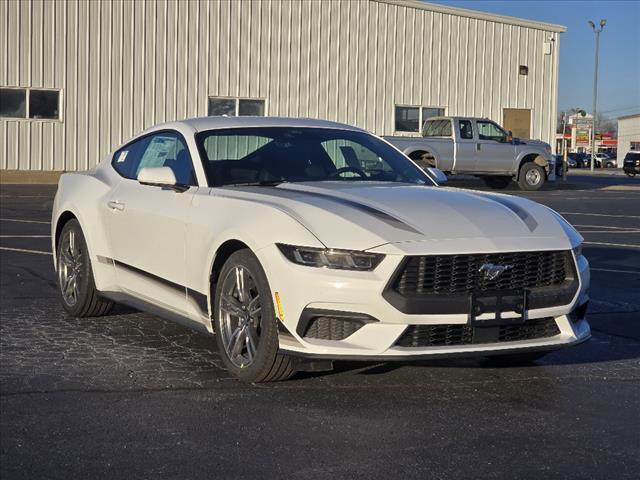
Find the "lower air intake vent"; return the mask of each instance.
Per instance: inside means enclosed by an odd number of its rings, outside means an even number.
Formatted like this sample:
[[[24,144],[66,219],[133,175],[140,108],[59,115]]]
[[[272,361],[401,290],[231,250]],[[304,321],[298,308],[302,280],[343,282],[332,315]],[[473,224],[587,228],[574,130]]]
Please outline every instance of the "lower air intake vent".
[[[439,325],[417,325],[409,326],[403,335],[396,341],[395,345],[401,347],[417,347],[450,346],[508,342],[551,337],[559,334],[560,331],[554,319],[550,317],[539,319],[529,320],[522,324],[472,327],[468,325],[453,324]]]
[[[312,318],[304,337],[329,340],[343,340],[360,329],[364,324],[360,322],[350,321],[346,319],[327,317],[322,316]]]

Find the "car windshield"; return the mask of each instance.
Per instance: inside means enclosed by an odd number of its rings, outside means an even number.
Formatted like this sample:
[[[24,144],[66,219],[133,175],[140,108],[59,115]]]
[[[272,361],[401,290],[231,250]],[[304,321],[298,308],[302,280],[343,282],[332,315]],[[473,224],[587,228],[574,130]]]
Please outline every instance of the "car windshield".
[[[425,185],[434,185],[427,175],[393,147],[373,135],[363,132],[323,128],[261,127],[249,127],[203,131],[197,134],[196,139],[209,185],[214,186],[246,184],[276,184],[281,182],[330,181],[360,182],[365,181],[414,183]]]

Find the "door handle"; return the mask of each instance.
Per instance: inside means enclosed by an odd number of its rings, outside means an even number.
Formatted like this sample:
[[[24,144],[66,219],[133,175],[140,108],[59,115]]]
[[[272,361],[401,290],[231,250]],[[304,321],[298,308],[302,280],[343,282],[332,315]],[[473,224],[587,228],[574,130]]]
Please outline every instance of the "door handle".
[[[107,204],[110,209],[115,211],[116,210],[123,211],[125,207],[125,204],[118,201],[108,201],[108,203]]]

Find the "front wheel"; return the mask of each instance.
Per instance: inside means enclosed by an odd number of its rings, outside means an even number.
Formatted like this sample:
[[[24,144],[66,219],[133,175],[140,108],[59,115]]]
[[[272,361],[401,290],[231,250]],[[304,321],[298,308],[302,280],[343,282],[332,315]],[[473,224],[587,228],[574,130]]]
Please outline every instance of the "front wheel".
[[[486,176],[482,178],[486,185],[493,189],[504,189],[511,183],[511,178],[506,176]]]
[[[279,344],[277,323],[272,294],[265,274],[258,260],[250,250],[244,249],[232,254],[222,268],[215,292],[214,311],[214,319],[218,349],[228,371],[243,381],[252,382],[264,382],[285,380],[295,373],[291,358],[278,353]]]
[[[632,178],[635,177],[636,173],[635,175],[635,172],[626,172],[627,176]]]
[[[545,181],[545,172],[543,168],[532,162],[526,162],[520,169],[518,177],[518,185],[523,190],[532,191],[539,190],[543,185]]]
[[[85,239],[78,220],[72,219],[65,224],[59,238],[56,252],[58,280],[63,306],[67,312],[75,317],[93,317],[107,314],[113,306],[112,302],[101,297],[96,289],[90,260]]]

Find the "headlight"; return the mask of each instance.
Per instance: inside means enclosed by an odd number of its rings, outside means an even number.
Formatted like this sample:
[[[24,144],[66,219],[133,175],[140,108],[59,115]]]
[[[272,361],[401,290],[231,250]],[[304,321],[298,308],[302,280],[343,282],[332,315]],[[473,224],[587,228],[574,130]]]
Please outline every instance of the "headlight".
[[[301,265],[315,267],[323,267],[334,269],[365,271],[370,271],[376,268],[385,256],[381,254],[356,251],[315,248],[311,247],[303,247],[281,244],[276,244],[287,259],[294,263]]]
[[[576,258],[582,255],[582,244],[580,244],[573,248],[573,252],[574,252]]]

